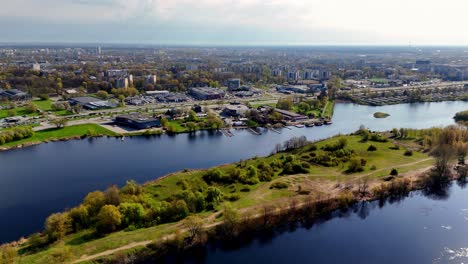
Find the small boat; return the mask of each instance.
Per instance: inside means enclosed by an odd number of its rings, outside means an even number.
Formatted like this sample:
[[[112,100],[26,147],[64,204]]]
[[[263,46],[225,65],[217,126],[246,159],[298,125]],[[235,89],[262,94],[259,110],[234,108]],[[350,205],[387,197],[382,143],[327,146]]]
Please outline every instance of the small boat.
[[[331,125],[332,123],[332,121],[325,121],[324,124],[327,125]]]
[[[298,128],[302,128],[305,126],[302,124],[298,124],[294,126]]]
[[[125,140],[125,136],[124,135],[121,139],[121,141],[124,141]]]
[[[322,126],[323,124],[323,122],[315,122],[315,126]]]
[[[308,123],[304,126],[308,127],[312,127],[315,125],[312,123]]]

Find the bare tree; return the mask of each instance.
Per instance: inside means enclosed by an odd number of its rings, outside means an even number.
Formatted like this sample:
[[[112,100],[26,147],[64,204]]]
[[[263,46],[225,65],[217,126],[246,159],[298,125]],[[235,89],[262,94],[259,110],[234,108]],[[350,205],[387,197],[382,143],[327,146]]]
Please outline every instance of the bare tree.
[[[203,222],[201,218],[197,216],[188,216],[184,221],[184,225],[188,230],[190,235],[190,239],[191,241],[195,241],[198,240],[201,236],[203,229]]]
[[[366,196],[369,192],[369,185],[368,181],[369,181],[367,177],[361,179],[358,184],[358,192],[361,197],[362,197]]]

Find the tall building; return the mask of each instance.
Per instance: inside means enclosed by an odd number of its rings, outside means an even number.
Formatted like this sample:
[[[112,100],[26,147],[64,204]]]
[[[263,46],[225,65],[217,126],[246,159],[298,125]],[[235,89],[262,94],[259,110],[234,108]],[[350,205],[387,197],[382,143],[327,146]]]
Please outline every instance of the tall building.
[[[307,70],[303,72],[302,77],[305,80],[309,80],[314,79],[317,75],[315,71],[313,70]]]
[[[128,77],[128,80],[129,86],[133,86],[133,76],[131,73]]]
[[[326,80],[330,79],[331,75],[332,75],[331,71],[327,70],[320,70],[320,77],[318,77],[322,80]]]
[[[155,85],[157,81],[157,76],[155,75],[148,75],[144,77],[144,80],[145,84],[150,84]]]
[[[116,80],[115,82],[116,88],[128,88],[129,85],[128,78],[124,78],[122,77],[117,79]]]
[[[288,80],[299,80],[299,71],[290,71],[292,72],[288,72],[286,77],[287,77]]]
[[[101,46],[98,46],[96,51],[98,55],[101,55],[102,51]]]
[[[272,75],[276,77],[282,76],[282,70],[278,69],[272,71]]]

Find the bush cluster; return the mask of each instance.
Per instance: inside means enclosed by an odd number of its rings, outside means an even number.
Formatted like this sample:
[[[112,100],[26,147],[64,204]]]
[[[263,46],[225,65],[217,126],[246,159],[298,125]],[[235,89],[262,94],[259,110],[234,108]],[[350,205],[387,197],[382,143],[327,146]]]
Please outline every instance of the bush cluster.
[[[0,145],[11,142],[31,137],[35,134],[31,127],[18,127],[7,131],[0,133]]]

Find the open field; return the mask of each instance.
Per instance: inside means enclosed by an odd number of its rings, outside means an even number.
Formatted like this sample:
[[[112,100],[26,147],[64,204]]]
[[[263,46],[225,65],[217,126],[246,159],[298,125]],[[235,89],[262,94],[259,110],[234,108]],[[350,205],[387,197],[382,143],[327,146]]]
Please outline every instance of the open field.
[[[25,144],[32,144],[54,140],[60,140],[91,135],[98,135],[115,136],[119,135],[96,124],[83,124],[79,125],[70,126],[58,129],[55,128],[38,131],[31,137],[21,140],[11,142],[1,145],[0,146],[5,148],[17,146]]]

